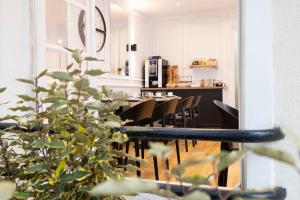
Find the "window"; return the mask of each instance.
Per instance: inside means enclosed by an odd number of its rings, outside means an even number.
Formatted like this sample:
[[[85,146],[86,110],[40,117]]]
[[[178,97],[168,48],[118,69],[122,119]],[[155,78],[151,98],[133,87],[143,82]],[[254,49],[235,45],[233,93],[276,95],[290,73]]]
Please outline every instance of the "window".
[[[72,61],[70,56],[68,56],[68,51],[63,47],[67,47],[71,49],[81,49],[86,51],[86,46],[83,41],[81,37],[85,37],[86,33],[80,37],[79,27],[86,28],[86,23],[84,19],[80,19],[80,14],[86,13],[86,0],[45,0],[46,22],[46,65],[48,69],[59,69],[64,70],[68,64]]]

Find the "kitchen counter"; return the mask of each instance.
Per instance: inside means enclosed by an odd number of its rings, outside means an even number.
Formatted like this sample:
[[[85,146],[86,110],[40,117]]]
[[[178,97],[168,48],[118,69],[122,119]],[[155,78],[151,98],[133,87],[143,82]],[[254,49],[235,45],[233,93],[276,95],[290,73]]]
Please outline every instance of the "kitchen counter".
[[[172,92],[173,94],[182,98],[183,99],[192,96],[202,96],[201,101],[199,105],[200,111],[200,119],[198,123],[197,122],[197,127],[206,128],[220,128],[222,123],[221,118],[213,102],[214,100],[223,101],[223,89],[226,89],[226,85],[225,87],[198,87],[176,88],[141,88],[141,93],[146,95],[147,92],[151,92],[153,93],[157,92],[161,92],[165,94],[168,92]]]
[[[160,91],[175,90],[204,90],[219,89],[226,89],[226,86],[220,86],[222,87],[215,86],[213,87],[186,87],[182,88],[178,87],[172,88],[141,88],[141,91]]]

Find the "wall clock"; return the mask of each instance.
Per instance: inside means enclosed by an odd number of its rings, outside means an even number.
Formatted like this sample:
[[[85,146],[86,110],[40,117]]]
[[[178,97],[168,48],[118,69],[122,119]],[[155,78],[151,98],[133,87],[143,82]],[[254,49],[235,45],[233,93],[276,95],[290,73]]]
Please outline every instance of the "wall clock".
[[[98,7],[96,5],[95,10],[95,34],[96,46],[97,52],[100,52],[103,48],[105,44],[106,40],[106,25],[104,17],[102,13]],[[86,35],[85,25],[86,19],[86,15],[84,10],[83,9],[80,13],[79,17],[78,24],[79,33],[81,41],[84,45],[85,47],[86,43],[86,39],[85,35]]]

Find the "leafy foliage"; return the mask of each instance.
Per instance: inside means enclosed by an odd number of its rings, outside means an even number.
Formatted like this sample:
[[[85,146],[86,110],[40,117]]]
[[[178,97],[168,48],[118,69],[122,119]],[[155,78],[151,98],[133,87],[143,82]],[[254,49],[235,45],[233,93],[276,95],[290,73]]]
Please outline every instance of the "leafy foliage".
[[[19,101],[17,105],[9,110],[17,112],[13,115],[4,116],[1,120],[14,120],[18,126],[11,127],[4,132],[0,132],[0,175],[6,180],[14,182],[18,187],[14,198],[21,199],[33,198],[41,200],[46,199],[94,199],[88,192],[92,187],[108,179],[123,180],[123,169],[118,166],[116,159],[120,152],[112,148],[113,143],[121,144],[128,140],[127,136],[114,129],[124,124],[119,117],[115,116],[113,111],[121,104],[113,98],[111,103],[102,103],[101,99],[106,96],[104,92],[91,86],[89,80],[90,76],[96,76],[104,74],[101,70],[91,70],[84,72],[79,69],[74,69],[72,64],[67,67],[67,72],[49,72],[45,70],[36,76],[33,80],[23,79],[16,79],[20,82],[31,85],[33,96],[23,95],[18,95]],[[71,54],[80,67],[83,61],[98,61],[90,57],[83,58],[80,50],[74,50]],[[39,83],[45,78],[52,79],[52,83],[47,87],[41,87]],[[1,88],[0,92],[4,92],[5,88]],[[117,196],[109,199],[119,199]],[[106,199],[101,197],[95,199]]]

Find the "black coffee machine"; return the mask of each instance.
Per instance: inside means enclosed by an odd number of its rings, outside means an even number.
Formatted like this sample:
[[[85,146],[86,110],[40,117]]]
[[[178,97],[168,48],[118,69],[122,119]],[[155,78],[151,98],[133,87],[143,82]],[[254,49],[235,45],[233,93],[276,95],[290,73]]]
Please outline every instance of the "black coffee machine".
[[[151,56],[153,57],[149,57],[145,62],[145,66],[144,75],[145,85],[144,83],[145,88],[159,88],[166,87],[167,81],[167,75],[168,65],[168,61],[161,58],[161,56]]]

